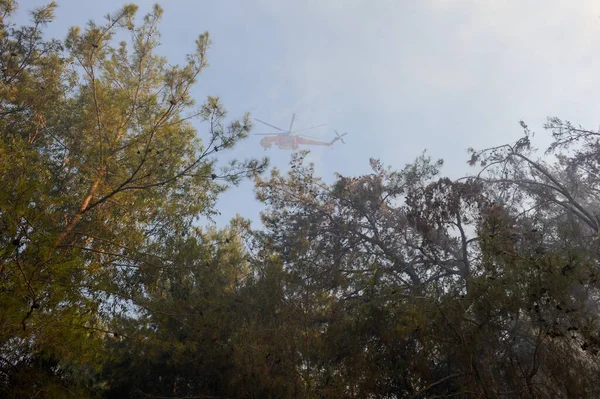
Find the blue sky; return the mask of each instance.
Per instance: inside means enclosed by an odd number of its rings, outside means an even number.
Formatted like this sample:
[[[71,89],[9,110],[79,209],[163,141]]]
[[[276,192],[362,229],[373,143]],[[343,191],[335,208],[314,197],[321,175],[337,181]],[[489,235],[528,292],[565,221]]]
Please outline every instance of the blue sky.
[[[194,0],[166,0],[159,3],[165,10],[160,51],[175,64],[193,49],[197,35],[208,30],[214,42],[208,56],[211,65],[198,82],[194,94],[199,102],[208,95],[219,95],[232,118],[246,113],[279,126],[288,126],[292,113],[297,113],[297,128],[327,123],[328,127],[319,130],[322,139],[332,139],[334,130],[348,132],[347,145],[315,149],[310,157],[326,181],[332,181],[335,172],[354,176],[370,172],[368,159],[373,156],[398,169],[414,159],[422,150],[446,160],[445,173],[455,177],[468,173],[466,149],[505,143],[521,136],[518,120],[524,119],[537,134],[535,144],[543,146],[547,141],[541,128],[546,116],[558,116],[594,129],[600,124],[600,2],[593,0],[418,0]],[[120,1],[58,0],[57,21],[49,27],[48,34],[63,39],[70,25],[84,25],[88,19],[98,20],[127,2]],[[238,212],[257,221],[261,206],[253,200],[252,184],[247,183],[226,193],[218,204],[223,214],[218,223],[223,224]],[[231,155],[242,158],[265,155],[256,136],[241,144]],[[270,150],[271,165],[286,169],[291,152]],[[38,0],[21,1],[19,16],[25,17],[24,11],[47,2]],[[142,16],[156,1],[137,1]],[[198,122],[200,135],[207,128]]]

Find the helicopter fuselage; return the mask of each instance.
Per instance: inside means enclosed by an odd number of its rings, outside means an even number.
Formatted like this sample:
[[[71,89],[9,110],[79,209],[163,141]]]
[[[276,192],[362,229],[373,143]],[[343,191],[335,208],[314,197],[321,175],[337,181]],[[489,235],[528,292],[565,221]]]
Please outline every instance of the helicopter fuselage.
[[[299,149],[298,141],[296,136],[285,135],[281,135],[273,136],[269,136],[264,138],[260,141],[260,145],[265,149],[270,149],[275,144],[279,149],[290,150]]]

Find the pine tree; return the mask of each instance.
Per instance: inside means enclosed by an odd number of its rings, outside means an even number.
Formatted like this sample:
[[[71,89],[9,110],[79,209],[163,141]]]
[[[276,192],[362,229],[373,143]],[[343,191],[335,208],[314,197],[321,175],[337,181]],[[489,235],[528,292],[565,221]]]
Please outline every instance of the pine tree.
[[[52,3],[32,12],[32,25],[20,28],[10,21],[18,5],[12,1],[1,2],[0,61],[2,84],[0,88],[0,249],[0,370],[6,378],[0,387],[17,396],[38,393],[53,397],[83,390],[100,391],[96,376],[103,362],[101,349],[104,340],[119,333],[109,328],[110,320],[120,314],[136,311],[136,302],[143,300],[145,293],[139,270],[151,268],[156,259],[163,259],[163,267],[171,261],[164,253],[165,242],[189,233],[195,216],[215,214],[214,201],[228,184],[262,171],[266,161],[233,162],[219,171],[216,154],[245,138],[251,127],[248,116],[225,124],[226,113],[218,97],[210,97],[195,110],[190,90],[208,64],[206,59],[210,43],[208,33],[201,34],[185,65],[170,66],[165,58],[156,54],[160,36],[158,27],[163,11],[158,5],[137,25],[135,21],[136,5],[127,5],[107,17],[102,25],[91,21],[84,30],[73,26],[64,42],[43,39],[43,27],[52,21],[56,4]],[[19,385],[26,375],[32,375],[23,391]],[[128,39],[114,44],[117,34]],[[204,122],[198,131],[192,121]]]

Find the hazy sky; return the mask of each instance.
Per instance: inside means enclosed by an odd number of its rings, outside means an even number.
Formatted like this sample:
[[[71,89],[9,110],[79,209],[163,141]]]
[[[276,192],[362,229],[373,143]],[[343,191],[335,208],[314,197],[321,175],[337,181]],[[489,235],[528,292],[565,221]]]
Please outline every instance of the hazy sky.
[[[594,129],[600,121],[598,96],[600,87],[600,2],[596,0],[405,0],[165,0],[159,3],[165,10],[160,51],[174,63],[193,50],[197,35],[208,30],[214,42],[208,56],[211,65],[200,79],[194,93],[199,102],[207,95],[220,95],[232,118],[249,111],[253,116],[279,126],[288,126],[292,113],[297,113],[297,128],[326,123],[330,125],[320,130],[320,138],[331,140],[334,129],[348,133],[346,145],[317,149],[311,155],[321,176],[331,182],[335,171],[349,176],[370,173],[368,159],[372,156],[400,169],[426,148],[432,156],[446,159],[445,172],[455,177],[468,172],[466,149],[504,143],[518,138],[522,133],[517,121],[524,119],[537,134],[535,143],[546,143],[541,126],[547,116],[558,116]],[[88,19],[99,20],[128,1],[58,0],[57,21],[49,27],[48,34],[63,39],[70,25],[84,25]],[[225,194],[221,200],[222,224],[237,212],[256,220],[260,206],[253,201],[252,185],[248,183]],[[232,155],[242,158],[270,154],[272,165],[286,169],[291,152],[277,150],[263,151],[256,136],[241,144]],[[39,0],[20,1],[22,18],[25,10],[47,2]],[[141,17],[156,1],[137,1]],[[207,127],[197,123],[201,135]]]

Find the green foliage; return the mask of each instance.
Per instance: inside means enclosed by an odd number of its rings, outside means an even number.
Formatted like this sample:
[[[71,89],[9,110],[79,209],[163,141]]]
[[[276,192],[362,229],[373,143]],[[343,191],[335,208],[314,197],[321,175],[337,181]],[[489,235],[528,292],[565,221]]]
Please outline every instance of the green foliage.
[[[163,10],[157,5],[138,24],[135,5],[126,5],[97,24],[71,28],[65,42],[44,39],[42,28],[53,21],[55,3],[32,11],[31,26],[16,27],[11,19],[18,7],[13,0],[0,1],[0,294],[0,397],[133,397],[355,398],[360,397],[436,398],[594,398],[600,396],[596,381],[600,368],[598,237],[598,134],[551,117],[546,125],[555,140],[548,150],[557,160],[534,159],[529,127],[518,142],[471,152],[470,164],[482,167],[476,175],[456,180],[440,177],[442,163],[423,154],[398,172],[371,158],[373,173],[356,177],[337,176],[333,185],[325,184],[301,153],[294,154],[288,175],[274,168],[268,178],[260,177],[267,160],[232,161],[219,169],[217,153],[234,147],[252,128],[248,114],[226,124],[227,111],[215,95],[196,106],[190,90],[208,65],[209,35],[203,32],[183,65],[171,65],[157,53]],[[197,217],[215,215],[215,199],[230,185],[254,176],[257,198],[266,205],[262,217],[264,229],[252,232],[250,221],[236,218],[224,229],[199,227]]]
[[[0,347],[2,380],[0,388],[15,396],[32,395],[54,397],[100,394],[105,383],[96,379],[106,360],[102,350],[113,319],[138,311],[149,293],[147,284],[157,259],[173,264],[182,244],[174,238],[188,233],[196,216],[214,214],[216,197],[229,184],[262,171],[266,161],[237,162],[219,171],[215,152],[231,148],[248,134],[251,127],[248,116],[225,125],[226,112],[217,97],[209,97],[196,111],[189,91],[207,65],[206,56],[210,43],[207,33],[200,35],[184,66],[168,66],[166,59],[155,54],[159,37],[158,25],[163,11],[158,5],[136,26],[134,17],[138,7],[129,4],[107,17],[104,24],[89,23],[85,29],[73,27],[64,43],[44,40],[41,29],[53,19],[54,3],[32,12],[32,26],[16,27],[11,21],[17,3],[1,3],[2,23],[0,35],[2,82],[0,90],[0,186],[0,248]],[[11,390],[26,373],[38,374],[40,379],[21,391]],[[205,122],[207,130],[199,135],[192,124],[193,118]],[[120,31],[130,38],[114,47],[114,37]]]
[[[513,155],[522,161],[527,146],[522,143],[491,155],[484,167],[498,163],[504,173],[495,180],[480,175],[455,181],[445,178],[434,180],[440,166],[423,157],[397,173],[372,160],[373,174],[356,178],[339,177],[331,187],[314,178],[312,165],[304,166],[301,156],[295,159],[287,179],[275,170],[270,179],[257,181],[257,196],[269,206],[262,217],[268,232],[256,234],[261,246],[281,255],[292,282],[287,285],[287,297],[313,309],[319,322],[298,326],[306,333],[317,331],[312,340],[319,350],[303,349],[299,372],[311,363],[315,368],[304,381],[307,396],[344,397],[505,397],[595,397],[599,393],[593,382],[599,368],[596,294],[598,258],[585,214],[587,204],[568,207],[556,200],[555,205],[572,212],[558,214],[540,199],[541,206],[528,209],[545,191],[529,190],[535,183],[524,181],[522,163],[502,158]],[[546,167],[536,164],[534,177],[548,179],[568,201],[577,199]],[[519,187],[510,192],[512,202],[495,202],[506,198],[507,182]]]

